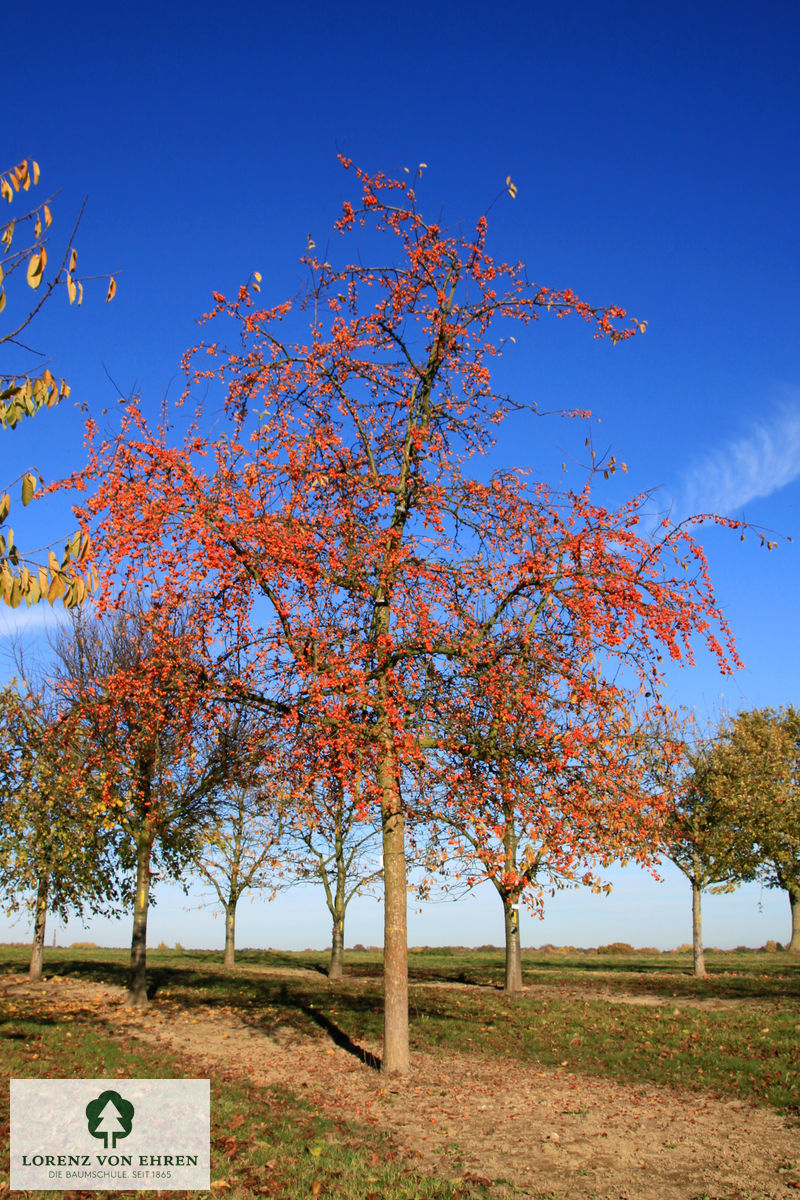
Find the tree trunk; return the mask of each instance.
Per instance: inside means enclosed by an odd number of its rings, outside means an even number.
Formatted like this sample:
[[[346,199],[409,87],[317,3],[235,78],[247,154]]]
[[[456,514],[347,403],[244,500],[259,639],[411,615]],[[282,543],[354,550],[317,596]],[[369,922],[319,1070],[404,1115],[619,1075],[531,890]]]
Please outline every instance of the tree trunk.
[[[35,983],[42,979],[43,959],[49,878],[45,877],[40,878],[37,893],[34,923],[34,931],[29,968],[29,980]]]
[[[504,992],[512,994],[521,991],[523,986],[521,964],[521,954],[518,899],[511,896],[503,896],[505,931],[505,971]]]
[[[693,939],[693,959],[694,975],[699,978],[706,978],[706,974],[702,936],[701,896],[703,891],[699,885],[693,878],[691,882],[692,890],[692,917]]]
[[[236,901],[230,898],[225,907],[225,941],[223,961],[223,965],[227,968],[232,968],[235,963],[235,931]]]
[[[504,822],[503,844],[504,850],[505,882],[501,881],[501,895],[504,911],[505,935],[505,971],[504,992],[511,994],[522,991],[521,953],[519,921],[519,890],[508,891],[508,883],[517,877],[517,851],[518,843],[513,798],[505,769],[501,769],[501,782]]]
[[[791,887],[787,889],[789,896],[791,916],[791,937],[786,949],[789,953],[800,954],[800,887]]]
[[[137,840],[137,870],[130,966],[127,997],[125,1002],[127,1007],[144,1007],[148,1004],[146,973],[146,939],[150,884],[150,860],[152,844],[149,834],[141,833]]]
[[[387,1074],[407,1074],[410,1065],[408,1019],[407,896],[404,817],[396,777],[393,747],[383,744],[378,765],[378,776],[381,789],[384,880],[384,1042],[381,1070]]]
[[[340,980],[343,976],[344,930],[344,917],[334,917],[332,933],[332,938],[328,978],[332,980]]]
[[[334,858],[336,873],[336,883],[334,896],[328,891],[328,902],[333,921],[331,949],[328,978],[332,980],[341,980],[343,976],[344,925],[347,902],[347,866],[345,848],[343,805],[344,793],[340,782],[338,788],[334,845]]]

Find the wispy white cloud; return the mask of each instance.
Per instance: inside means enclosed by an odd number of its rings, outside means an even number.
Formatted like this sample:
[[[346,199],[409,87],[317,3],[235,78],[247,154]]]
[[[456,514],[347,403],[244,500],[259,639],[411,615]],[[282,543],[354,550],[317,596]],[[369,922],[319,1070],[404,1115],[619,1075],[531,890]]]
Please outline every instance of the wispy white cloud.
[[[738,436],[710,450],[707,455],[692,465],[683,477],[677,506],[682,513],[715,512],[721,515],[737,515],[749,501],[770,496],[800,477],[800,395],[794,394],[791,399],[767,415],[761,416]]]
[[[51,608],[49,604],[40,604],[30,608],[23,606],[13,609],[0,604],[0,639],[21,636],[34,635],[58,628],[70,619],[68,612],[60,606]]]

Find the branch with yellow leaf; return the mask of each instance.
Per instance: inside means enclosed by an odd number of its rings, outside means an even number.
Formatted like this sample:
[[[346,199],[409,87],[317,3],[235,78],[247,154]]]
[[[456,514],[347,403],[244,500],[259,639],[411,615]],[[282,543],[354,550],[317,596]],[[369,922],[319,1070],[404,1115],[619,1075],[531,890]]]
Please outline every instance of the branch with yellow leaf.
[[[35,304],[25,308],[13,327],[0,332],[0,344],[21,345],[19,338],[55,291],[64,284],[70,304],[82,304],[84,283],[89,277],[77,278],[77,252],[74,241],[83,212],[82,205],[56,270],[47,275],[49,231],[53,223],[52,196],[0,226],[0,315],[5,311],[7,302],[6,287],[15,272],[24,268],[27,286],[37,294]],[[0,601],[16,608],[23,600],[30,606],[46,598],[51,603],[60,598],[68,608],[81,603],[87,592],[97,586],[97,577],[92,566],[82,572],[75,569],[78,564],[88,565],[89,539],[78,531],[67,541],[61,560],[49,549],[46,565],[21,554],[14,542],[13,529],[5,528],[11,506],[9,493],[0,495]],[[70,394],[69,386],[46,369],[38,377],[13,375],[0,371],[0,427],[11,431],[26,417],[33,417],[41,408],[52,408]],[[37,162],[27,159],[0,175],[0,198],[12,204],[19,193],[27,193],[39,183],[40,172]],[[22,475],[22,502],[25,507],[33,498],[40,480],[31,470]],[[117,290],[114,275],[90,277],[108,279],[106,302],[112,300]],[[19,231],[31,228],[33,237],[19,237]]]

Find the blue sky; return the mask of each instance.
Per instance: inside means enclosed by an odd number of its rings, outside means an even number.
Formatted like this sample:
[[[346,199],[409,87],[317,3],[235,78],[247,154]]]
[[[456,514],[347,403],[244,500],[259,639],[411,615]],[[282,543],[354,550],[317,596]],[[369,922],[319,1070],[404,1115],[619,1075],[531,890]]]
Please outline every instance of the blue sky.
[[[525,260],[532,279],[600,303],[618,303],[649,324],[645,335],[619,347],[595,342],[577,322],[540,323],[502,365],[510,391],[545,408],[579,404],[595,411],[594,444],[626,461],[630,473],[607,486],[607,500],[658,487],[653,504],[678,514],[713,509],[791,537],[770,554],[721,530],[703,536],[720,600],[734,629],[745,669],[724,680],[707,659],[669,679],[673,700],[706,712],[796,701],[800,664],[796,611],[800,499],[800,224],[797,220],[800,14],[795,4],[542,5],[412,2],[397,8],[366,3],[220,6],[202,2],[124,6],[79,2],[40,9],[17,5],[3,17],[7,48],[20,67],[6,126],[3,167],[29,155],[42,166],[41,194],[56,190],[54,237],[64,236],[85,194],[90,198],[77,242],[82,273],[117,272],[118,298],[106,307],[100,281],[79,311],[56,298],[28,339],[74,388],[70,401],[3,440],[3,483],[31,465],[54,477],[82,463],[81,418],[73,402],[114,409],[115,391],[139,389],[152,405],[178,384],[178,361],[213,290],[230,291],[258,268],[267,298],[280,301],[296,291],[307,234],[321,245],[354,181],[335,162],[340,148],[365,167],[394,173],[428,163],[418,194],[422,208],[452,224],[473,222],[511,175],[519,190],[516,201],[502,195],[490,212],[490,245],[497,256]],[[551,902],[553,929],[531,925],[529,941],[675,943],[689,938],[688,905],[676,879],[657,886],[624,873],[610,902],[572,895]],[[785,937],[784,898],[749,888],[712,902],[712,945]],[[549,419],[502,433],[495,461],[548,474],[566,454],[580,459],[584,430]],[[320,896],[261,909],[250,944],[324,944],[329,932]],[[476,898],[461,910],[441,905],[426,911],[416,942],[466,941],[465,928],[481,928],[480,941],[501,941],[495,897]],[[221,935],[209,918],[184,917],[180,900],[165,895],[153,918],[154,938],[202,945]],[[72,529],[68,507],[50,502],[33,506],[17,530],[29,546]],[[40,612],[0,624],[43,623]],[[24,297],[10,289],[7,316]],[[125,943],[127,924],[107,938]],[[365,930],[378,906],[368,901]]]

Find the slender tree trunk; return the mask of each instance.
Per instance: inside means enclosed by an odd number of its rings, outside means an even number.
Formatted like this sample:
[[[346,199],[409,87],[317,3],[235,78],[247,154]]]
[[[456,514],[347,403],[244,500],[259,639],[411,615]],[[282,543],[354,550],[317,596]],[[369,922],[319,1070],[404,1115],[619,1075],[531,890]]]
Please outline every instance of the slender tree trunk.
[[[130,966],[126,1007],[144,1007],[148,1004],[146,972],[147,919],[148,915],[150,884],[150,860],[152,848],[152,842],[149,831],[140,833],[137,839],[137,870]]]
[[[225,941],[223,961],[223,965],[227,968],[232,968],[235,963],[235,934],[236,900],[230,897],[225,907]]]
[[[501,771],[501,783],[504,820],[505,824],[503,837],[504,851],[505,881],[501,891],[504,911],[505,937],[505,971],[504,992],[511,994],[522,991],[521,951],[519,921],[519,892],[512,884],[513,890],[509,890],[508,884],[517,877],[517,850],[518,842],[513,801],[505,769]]]
[[[29,980],[37,983],[42,978],[44,945],[46,922],[49,878],[44,876],[39,879],[35,909],[34,930],[29,969]]]
[[[385,901],[384,906],[384,1037],[382,1071],[387,1074],[406,1074],[410,1065],[408,1022],[407,891],[405,848],[405,826],[395,769],[393,746],[383,743],[378,764],[378,776],[382,799],[382,822]]]
[[[332,980],[340,980],[343,976],[344,934],[344,925],[346,909],[347,867],[345,856],[344,834],[342,826],[343,820],[343,792],[340,785],[334,843],[334,857],[336,872],[336,884],[334,897],[329,897],[329,904],[333,921],[331,949],[328,978]]]
[[[706,978],[706,972],[704,958],[704,952],[702,936],[702,923],[701,904],[702,888],[693,878],[691,882],[692,890],[692,918],[693,940],[693,959],[694,975],[699,978]]]
[[[800,887],[787,887],[790,902],[791,920],[791,937],[786,949],[789,953],[800,954]]]
[[[343,976],[344,930],[344,915],[333,918],[331,950],[328,976],[329,980],[340,980]]]
[[[521,953],[518,898],[511,895],[504,895],[503,900],[505,931],[505,971],[504,992],[511,994],[519,992],[523,987],[521,963]]]

